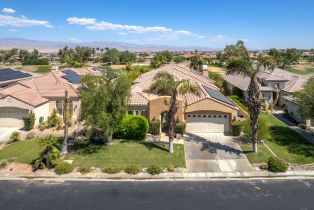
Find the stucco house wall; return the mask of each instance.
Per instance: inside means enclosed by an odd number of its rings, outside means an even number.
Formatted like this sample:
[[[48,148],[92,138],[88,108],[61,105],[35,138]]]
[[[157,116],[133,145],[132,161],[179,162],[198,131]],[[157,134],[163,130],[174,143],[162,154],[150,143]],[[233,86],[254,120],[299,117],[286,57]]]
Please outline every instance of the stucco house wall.
[[[203,100],[198,102],[190,105],[186,107],[185,112],[185,113],[200,112],[219,112],[231,114],[231,119],[237,117],[238,110],[237,108],[226,105],[212,99],[205,99]]]
[[[149,111],[148,116],[149,114],[149,120],[158,119],[160,118],[160,114],[165,111],[168,111],[169,109],[171,96],[161,96],[157,98],[150,100],[149,105]],[[177,113],[177,117],[178,117],[180,121],[184,121],[184,116],[183,103],[182,99],[178,98],[177,99],[178,109]]]
[[[38,126],[36,125],[40,124],[40,118],[43,118],[43,122],[44,120],[45,122],[50,114],[50,103],[48,102],[46,103],[35,108],[34,107],[33,113],[34,113],[36,118],[35,122],[35,126]]]

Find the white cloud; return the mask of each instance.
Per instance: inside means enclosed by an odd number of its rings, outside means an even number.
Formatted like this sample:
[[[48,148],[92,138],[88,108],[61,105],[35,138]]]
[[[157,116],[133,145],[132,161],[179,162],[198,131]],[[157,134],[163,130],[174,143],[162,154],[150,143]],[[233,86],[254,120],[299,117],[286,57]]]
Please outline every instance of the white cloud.
[[[43,26],[49,28],[53,28],[49,21],[43,20],[31,19],[24,16],[25,17],[20,17],[8,15],[1,15],[0,13],[0,26],[7,26],[24,27],[39,26]]]
[[[10,14],[14,14],[16,11],[14,9],[10,8],[4,8],[0,11],[3,13]]]
[[[224,40],[225,38],[225,36],[221,35],[216,35],[216,39],[220,40]]]
[[[69,17],[71,18],[67,18],[67,21],[71,24],[87,25],[95,24],[96,23],[96,19],[92,18],[84,18],[86,17],[81,18],[73,17]]]
[[[231,37],[219,34],[217,35],[211,39],[211,41],[220,42],[227,43],[238,42],[236,41],[241,40],[245,42],[249,42],[249,40],[247,39],[241,38]]]
[[[204,36],[197,34],[191,32],[186,30],[177,30],[170,28],[169,28],[162,26],[145,26],[131,25],[117,24],[104,21],[98,21],[97,22],[95,18],[88,18],[69,17],[67,20],[69,24],[73,24],[84,25],[87,29],[92,30],[104,31],[107,30],[115,31],[119,31],[119,35],[127,35],[127,33],[136,33],[140,34],[147,33],[156,33],[167,38],[167,39],[171,39],[173,40],[183,36],[192,36],[198,38],[204,38]]]

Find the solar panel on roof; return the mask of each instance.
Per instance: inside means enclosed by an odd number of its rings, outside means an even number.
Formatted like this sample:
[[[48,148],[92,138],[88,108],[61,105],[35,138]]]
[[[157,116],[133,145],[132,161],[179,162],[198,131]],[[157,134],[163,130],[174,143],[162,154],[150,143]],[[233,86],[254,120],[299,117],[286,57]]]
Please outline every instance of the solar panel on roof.
[[[218,100],[226,103],[230,105],[235,106],[235,105],[229,98],[225,96],[221,93],[218,91],[217,91],[205,86],[203,86],[207,93],[212,97]]]
[[[16,79],[20,79],[30,77],[33,75],[19,71],[14,70],[12,69],[6,68],[4,69],[0,69],[0,81],[12,80]]]
[[[71,70],[65,70],[62,72],[66,74],[65,75],[61,76],[65,79],[74,84],[79,84],[80,82],[80,76],[75,72]]]

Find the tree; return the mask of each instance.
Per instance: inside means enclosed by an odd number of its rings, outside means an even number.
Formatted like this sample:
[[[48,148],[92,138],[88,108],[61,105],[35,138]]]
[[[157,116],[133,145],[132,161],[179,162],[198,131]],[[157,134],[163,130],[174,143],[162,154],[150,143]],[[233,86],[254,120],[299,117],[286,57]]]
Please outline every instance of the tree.
[[[154,68],[158,68],[162,65],[168,63],[170,63],[172,60],[172,53],[171,53],[168,51],[163,51],[161,52],[157,52],[153,59],[152,59],[151,63],[151,67]]]
[[[203,60],[199,54],[197,54],[191,57],[190,65],[190,69],[196,70],[198,71],[202,71],[203,69],[204,60]]]
[[[118,76],[103,76],[87,75],[82,78],[82,86],[79,90],[81,101],[80,120],[84,122],[85,124],[90,130],[92,134],[92,138],[91,139],[104,141],[109,143],[112,139],[112,135],[114,130],[118,125],[127,111],[127,101],[130,91],[131,82],[122,74]]]
[[[118,64],[120,61],[120,53],[118,49],[114,48],[110,49],[107,49],[105,53],[103,54],[102,59],[104,63],[114,64]]]
[[[223,91],[223,85],[224,79],[222,75],[218,73],[212,72],[208,72],[208,74],[209,78],[213,79],[215,81],[215,85],[220,88],[220,91]]]
[[[299,106],[299,111],[302,117],[306,119],[314,119],[314,78],[310,78],[304,87],[304,89],[295,93],[294,98],[295,96],[295,101]]]
[[[193,84],[190,84],[188,80],[184,80],[176,81],[174,77],[174,76],[167,72],[160,72],[155,75],[154,80],[155,82],[152,83],[149,89],[149,92],[154,93],[160,95],[164,95],[171,96],[169,109],[167,113],[166,126],[168,128],[169,144],[169,152],[173,154],[173,141],[175,133],[174,131],[175,127],[176,120],[176,116],[178,109],[177,101],[177,97],[179,94],[182,95],[189,93],[195,94],[196,95],[200,95],[200,91],[198,86]]]
[[[268,54],[268,55],[272,56],[275,60],[277,66],[284,69],[288,67],[293,64],[298,63],[302,55],[302,51],[294,48],[292,48],[284,50],[278,50],[273,48],[272,50],[271,48]]]
[[[182,56],[178,55],[173,57],[173,61],[176,63],[181,63],[186,59]]]
[[[121,51],[119,58],[119,62],[122,64],[127,64],[134,63],[136,60],[136,56],[135,54],[128,51],[123,51],[122,53]]]
[[[257,137],[258,123],[258,119],[260,112],[262,103],[261,102],[261,94],[259,84],[257,80],[257,75],[262,71],[266,69],[274,70],[275,66],[275,62],[272,57],[268,56],[259,55],[256,61],[252,60],[249,56],[249,53],[242,41],[238,41],[237,45],[230,45],[225,48],[226,52],[224,52],[226,56],[227,74],[238,73],[250,77],[250,81],[248,89],[248,96],[246,102],[248,107],[250,111],[250,116],[252,132],[252,136],[253,152],[257,154]]]

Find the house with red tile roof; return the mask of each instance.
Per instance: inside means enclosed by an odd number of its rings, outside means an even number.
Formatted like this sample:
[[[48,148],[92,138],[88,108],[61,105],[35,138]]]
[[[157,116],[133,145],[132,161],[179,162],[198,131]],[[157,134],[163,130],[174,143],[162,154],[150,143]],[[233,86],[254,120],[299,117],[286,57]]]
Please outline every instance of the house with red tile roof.
[[[238,107],[229,100],[229,98],[225,97],[214,84],[213,80],[203,75],[208,75],[208,72],[199,73],[179,65],[170,64],[143,74],[135,80],[131,90],[131,96],[128,103],[129,114],[143,115],[149,119],[149,120],[158,119],[162,121],[163,114],[169,109],[170,101],[170,96],[160,96],[148,92],[149,87],[153,83],[155,74],[165,71],[173,75],[176,80],[186,79],[191,83],[199,86],[201,92],[200,97],[192,94],[180,95],[178,98],[178,111],[177,116],[178,120],[183,121],[187,123],[187,132],[196,133],[215,132],[222,133],[231,131],[231,122],[233,118],[237,117],[238,111]]]
[[[79,110],[80,104],[78,92],[77,90],[79,86],[78,82],[73,82],[72,79],[86,74],[91,73],[95,73],[95,70],[88,68],[84,68],[80,69],[71,69],[64,71],[53,71],[49,73],[28,79],[18,81],[0,89],[0,127],[24,127],[23,117],[30,113],[34,113],[36,118],[35,125],[37,125],[42,121],[46,120],[55,108],[62,117],[63,111],[63,102],[66,90],[71,100],[70,107],[73,114],[72,119],[76,120]],[[70,72],[74,73],[70,77],[66,74]]]

